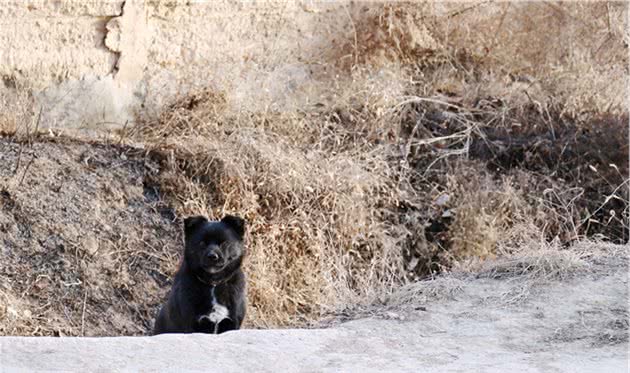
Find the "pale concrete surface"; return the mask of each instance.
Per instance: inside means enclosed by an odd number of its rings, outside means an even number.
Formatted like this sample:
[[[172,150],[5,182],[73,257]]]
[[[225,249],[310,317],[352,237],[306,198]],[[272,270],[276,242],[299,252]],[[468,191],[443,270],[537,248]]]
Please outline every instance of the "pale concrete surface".
[[[426,325],[396,321],[370,320],[351,327],[322,330],[252,330],[229,333],[220,336],[194,335],[172,335],[152,337],[84,338],[63,338],[43,337],[25,338],[5,337],[0,340],[1,352],[0,364],[2,372],[120,372],[191,371],[240,372],[494,372],[625,372],[627,365],[621,349],[605,348],[596,353],[576,354],[572,351],[563,349],[532,352],[518,351],[503,347],[488,350],[489,345],[500,342],[492,337],[492,327],[477,325],[475,335],[448,335],[446,331],[437,334],[427,333]]]
[[[86,338],[16,337],[0,337],[0,372],[147,372],[170,371],[253,372],[512,372],[593,372],[620,373],[628,371],[627,306],[628,294],[626,265],[606,265],[575,278],[536,285],[526,288],[527,296],[523,297],[523,281],[481,279],[439,283],[433,285],[460,288],[451,299],[427,301],[425,310],[416,306],[403,310],[377,312],[378,318],[369,318],[348,322],[329,329],[305,330],[244,330],[218,335],[166,335],[151,337]],[[516,302],[514,295],[522,297]]]

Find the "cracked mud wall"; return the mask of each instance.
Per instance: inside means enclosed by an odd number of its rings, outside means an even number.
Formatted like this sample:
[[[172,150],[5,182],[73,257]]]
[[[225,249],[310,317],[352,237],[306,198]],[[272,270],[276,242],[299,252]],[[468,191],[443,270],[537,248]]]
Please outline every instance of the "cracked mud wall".
[[[10,94],[16,87],[30,90],[37,106],[42,108],[41,125],[74,128],[107,128],[120,126],[140,115],[153,115],[175,98],[197,89],[211,89],[224,94],[233,108],[253,110],[299,105],[312,96],[318,84],[325,84],[318,76],[326,73],[326,65],[341,35],[351,35],[353,25],[350,16],[366,9],[338,2],[291,2],[175,1],[44,1],[7,1],[0,10],[0,74],[4,83],[0,83],[0,94]]]
[[[130,119],[132,106],[137,105],[133,97],[138,82],[116,78],[121,53],[108,47],[109,24],[120,17],[123,11],[123,1],[80,2],[76,1],[55,2],[51,1],[13,1],[3,4],[0,14],[3,20],[0,24],[0,74],[3,79],[5,96],[10,97],[13,89],[31,90],[36,106],[41,107],[43,125],[68,127],[107,126]]]

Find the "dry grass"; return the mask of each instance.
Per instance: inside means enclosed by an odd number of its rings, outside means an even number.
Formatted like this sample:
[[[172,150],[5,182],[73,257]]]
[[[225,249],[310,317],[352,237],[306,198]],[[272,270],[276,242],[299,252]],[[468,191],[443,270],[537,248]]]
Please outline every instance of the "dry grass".
[[[567,250],[560,250],[552,245],[545,245],[545,247],[537,249],[533,248],[513,254],[506,258],[482,266],[481,271],[481,277],[501,278],[506,277],[524,276],[530,280],[534,279],[539,280],[543,279],[562,278],[569,276],[579,270],[584,269],[588,264],[582,259],[589,255],[591,251]]]
[[[212,111],[199,115],[193,111],[182,114],[179,105],[168,114],[178,117],[162,117],[158,123],[146,123],[136,135],[149,146],[149,151],[164,156],[163,171],[154,181],[161,186],[161,191],[182,216],[199,212],[216,218],[230,212],[242,214],[248,222],[250,296],[258,326],[296,323],[286,315],[300,315],[305,321],[318,316],[323,305],[331,306],[371,296],[401,281],[401,261],[393,239],[386,231],[391,228],[382,218],[388,208],[396,203],[397,197],[391,167],[382,154],[352,149],[332,153],[315,147],[307,148],[296,138],[288,139],[274,131],[250,125],[251,121],[261,126],[271,118],[215,116]],[[177,128],[177,135],[163,136],[163,123]],[[277,117],[272,122],[281,123],[292,118]]]
[[[602,272],[601,266],[603,262],[605,270],[610,273],[624,267],[627,272],[627,247],[620,245],[604,244],[588,240],[584,240],[566,249],[559,249],[557,241],[549,243],[532,241],[525,247],[520,247],[515,253],[494,261],[466,266],[466,272],[476,272],[476,277],[498,279],[505,279],[510,285],[501,295],[499,301],[502,305],[518,305],[530,298],[541,284],[545,284],[553,280],[566,281],[580,273],[596,272]],[[599,264],[601,268],[594,268]]]
[[[578,253],[561,251],[561,246],[587,236],[601,235],[621,243],[628,239],[628,127],[624,98],[628,81],[625,3],[502,3],[358,4],[346,7],[350,26],[323,55],[329,57],[327,74],[317,75],[309,105],[297,110],[253,112],[233,109],[223,92],[201,91],[176,101],[155,118],[145,118],[135,127],[119,132],[119,142],[141,144],[160,169],[145,175],[145,183],[154,186],[178,217],[201,213],[217,218],[226,213],[238,213],[248,220],[249,327],[307,325],[326,313],[358,304],[370,304],[410,281],[453,268],[475,267],[474,261],[500,257],[492,272],[539,276],[560,276],[582,265]],[[399,303],[448,295],[458,284],[425,288],[425,282],[405,286]],[[172,252],[159,265],[166,275],[174,274],[180,253]],[[9,304],[17,304],[11,289],[0,289]],[[5,131],[16,132],[11,120],[3,119]],[[8,305],[0,313],[15,316]],[[21,333],[32,329],[15,327],[12,332]]]
[[[388,307],[395,309],[403,308],[409,306],[415,307],[419,305],[425,305],[442,300],[452,299],[464,289],[465,285],[465,281],[452,276],[443,276],[433,279],[413,282],[403,286],[391,295],[385,300]]]
[[[503,280],[501,284],[495,283],[500,295],[491,297],[487,300],[503,306],[520,304],[536,292],[538,287],[553,281],[566,281],[580,273],[590,273],[595,276],[605,276],[617,271],[626,272],[628,267],[628,248],[624,245],[617,245],[606,242],[590,240],[582,240],[567,248],[561,248],[558,241],[549,242],[529,237],[526,242],[510,247],[502,247],[503,254],[497,258],[488,260],[478,256],[470,255],[467,259],[455,263],[451,268],[449,273],[434,278],[417,281],[402,286],[382,301],[386,309],[404,311],[428,305],[432,302],[455,299],[463,294],[469,284],[477,279]],[[368,313],[363,308],[362,313]],[[375,312],[373,307],[368,309]]]
[[[36,131],[37,121],[37,116],[33,111],[35,110],[31,93],[27,86],[20,85],[16,85],[13,90],[0,90],[0,135],[19,136],[26,136],[30,133]]]

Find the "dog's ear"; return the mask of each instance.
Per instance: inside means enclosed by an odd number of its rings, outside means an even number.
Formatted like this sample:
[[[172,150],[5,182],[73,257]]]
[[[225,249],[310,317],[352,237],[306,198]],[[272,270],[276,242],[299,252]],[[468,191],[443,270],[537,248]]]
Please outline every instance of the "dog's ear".
[[[190,236],[201,224],[208,221],[206,217],[198,215],[199,216],[194,216],[188,217],[184,219],[184,232],[186,237]]]
[[[230,215],[225,215],[221,221],[224,224],[234,231],[238,236],[241,240],[243,238],[245,230],[245,221],[241,218],[236,216]]]

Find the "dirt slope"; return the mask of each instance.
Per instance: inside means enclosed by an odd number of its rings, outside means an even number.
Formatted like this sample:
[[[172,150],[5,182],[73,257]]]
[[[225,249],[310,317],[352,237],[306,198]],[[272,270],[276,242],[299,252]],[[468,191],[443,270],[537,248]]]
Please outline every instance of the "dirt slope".
[[[441,300],[421,301],[412,306],[378,310],[374,317],[351,321],[329,329],[311,330],[244,330],[219,336],[185,335],[127,338],[31,338],[5,337],[0,339],[0,365],[7,371],[36,371],[47,370],[82,371],[86,370],[156,371],[177,365],[179,371],[213,370],[231,372],[248,370],[265,371],[334,372],[381,372],[386,371],[423,372],[626,372],[628,367],[627,262],[627,248],[610,246],[608,251],[586,258],[581,269],[561,278],[525,285],[524,277],[507,276],[447,277],[441,277],[426,284],[426,289],[448,288],[449,297]]]
[[[143,158],[142,151],[137,149],[59,139],[29,144],[0,139],[0,291],[0,335],[130,335],[145,334],[150,328],[157,307],[168,288],[168,280],[179,252],[179,235],[173,213],[160,203],[155,189],[145,183],[145,174],[152,171],[152,163]]]

